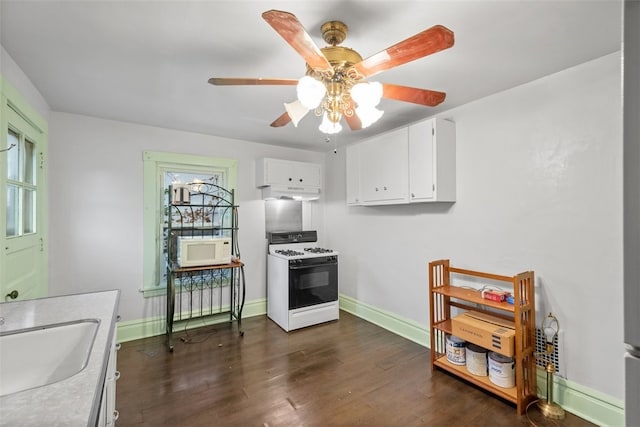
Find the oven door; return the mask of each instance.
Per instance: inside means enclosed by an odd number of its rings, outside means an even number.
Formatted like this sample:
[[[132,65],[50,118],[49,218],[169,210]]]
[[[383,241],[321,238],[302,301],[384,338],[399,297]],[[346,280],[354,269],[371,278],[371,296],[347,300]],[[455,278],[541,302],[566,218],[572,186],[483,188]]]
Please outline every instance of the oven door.
[[[338,265],[336,256],[324,256],[311,258],[294,260],[289,260],[289,310],[334,301],[338,300]]]

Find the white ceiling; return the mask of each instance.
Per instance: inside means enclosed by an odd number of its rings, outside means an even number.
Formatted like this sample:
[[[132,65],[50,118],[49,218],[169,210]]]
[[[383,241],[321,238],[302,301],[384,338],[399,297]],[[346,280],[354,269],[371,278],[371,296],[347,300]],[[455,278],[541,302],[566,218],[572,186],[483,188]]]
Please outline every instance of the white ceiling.
[[[52,0],[46,1],[0,0],[0,43],[31,80],[53,110],[285,146],[323,151],[334,148],[317,129],[321,119],[308,114],[297,127],[270,128],[269,124],[284,112],[283,103],[295,100],[295,86],[212,86],[206,82],[211,77],[270,77],[296,79],[304,75],[305,63],[295,52],[260,16],[271,8],[294,13],[320,47],[324,46],[319,28],[325,20],[343,20],[350,28],[344,45],[357,50],[365,58],[434,25],[443,24],[456,34],[454,47],[379,74],[373,80],[447,92],[446,101],[434,109],[391,100],[383,100],[380,108],[386,112],[380,121],[367,129],[353,132],[345,125],[336,142],[346,144],[394,128],[610,53],[620,50],[621,30],[621,4],[619,0],[457,1],[366,1],[360,0],[326,1],[176,1]]]

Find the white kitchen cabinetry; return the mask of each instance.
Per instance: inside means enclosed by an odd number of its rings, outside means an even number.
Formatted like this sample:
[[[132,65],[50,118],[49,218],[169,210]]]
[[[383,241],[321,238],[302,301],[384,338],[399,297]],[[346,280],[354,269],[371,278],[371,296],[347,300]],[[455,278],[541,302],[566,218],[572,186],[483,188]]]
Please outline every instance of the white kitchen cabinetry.
[[[120,344],[116,343],[115,330],[114,335],[110,348],[110,354],[107,366],[104,385],[103,386],[101,404],[99,414],[99,420],[97,425],[100,427],[113,427],[115,424],[119,416],[119,412],[115,409],[116,395],[116,381],[120,378],[120,373],[116,370],[117,360],[117,352],[120,348]]]
[[[456,176],[455,159],[456,155],[455,142],[455,124],[449,121],[435,118],[417,123],[409,127],[409,194],[411,203],[436,201],[447,202],[453,202],[456,198]]]
[[[318,164],[269,158],[258,159],[256,166],[256,187],[277,186],[316,188],[321,188],[321,166]]]
[[[377,136],[347,148],[346,171],[346,204],[351,205],[366,205],[399,204],[430,202],[454,202],[456,197],[455,136],[455,124],[449,121],[433,118]]]
[[[360,144],[360,187],[363,204],[385,204],[406,203],[408,199],[408,175],[407,171],[408,151],[408,128],[401,128],[372,138]]]

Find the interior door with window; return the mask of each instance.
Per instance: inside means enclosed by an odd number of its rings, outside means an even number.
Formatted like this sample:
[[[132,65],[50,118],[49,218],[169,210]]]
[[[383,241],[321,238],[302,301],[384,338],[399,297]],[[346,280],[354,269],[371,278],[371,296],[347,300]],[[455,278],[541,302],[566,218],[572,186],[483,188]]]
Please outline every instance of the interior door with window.
[[[46,205],[45,193],[44,140],[43,133],[10,107],[5,109],[7,118],[3,123],[3,131],[6,137],[4,151],[2,184],[5,194],[6,207],[0,217],[3,226],[2,267],[0,274],[0,295],[1,301],[42,297],[47,295],[46,266],[46,254],[44,238],[44,212]]]

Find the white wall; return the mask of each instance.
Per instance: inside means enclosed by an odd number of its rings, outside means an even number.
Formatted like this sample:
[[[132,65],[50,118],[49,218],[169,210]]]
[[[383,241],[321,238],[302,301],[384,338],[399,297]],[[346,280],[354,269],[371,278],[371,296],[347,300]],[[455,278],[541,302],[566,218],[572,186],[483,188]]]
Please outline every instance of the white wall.
[[[266,297],[265,273],[266,249],[264,207],[260,191],[255,186],[255,158],[270,157],[324,163],[324,154],[197,134],[55,112],[50,115],[49,173],[50,227],[49,293],[55,295],[121,288],[120,314],[123,320],[134,320],[164,315],[164,307],[160,298],[145,298],[139,291],[142,285],[143,229],[143,151],[150,150],[238,159],[237,202],[239,206],[239,241],[242,257],[246,265],[247,302]],[[320,229],[323,220],[320,209],[315,209],[314,221]]]
[[[43,118],[48,119],[50,111],[50,107],[38,90],[2,46],[0,44],[0,74],[14,87],[18,90],[18,91]]]
[[[337,155],[327,154],[327,190],[329,194],[325,211],[330,246],[340,251],[340,291],[363,302],[428,326],[427,263],[432,260],[446,258],[459,267],[510,275],[526,270],[535,270],[538,324],[549,310],[556,315],[565,334],[563,355],[568,379],[619,399],[623,398],[622,290],[622,159],[620,54],[614,54],[446,112],[441,116],[457,123],[457,202],[453,204],[423,204],[407,206],[345,207],[344,148]]]

